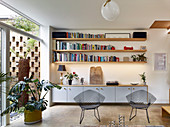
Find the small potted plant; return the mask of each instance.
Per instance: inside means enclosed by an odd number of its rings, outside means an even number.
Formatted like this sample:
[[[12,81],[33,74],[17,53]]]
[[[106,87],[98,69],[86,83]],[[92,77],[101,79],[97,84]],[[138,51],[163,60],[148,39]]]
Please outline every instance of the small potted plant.
[[[144,85],[146,85],[146,76],[144,71],[143,74],[138,74],[140,75]]]
[[[48,91],[55,87],[55,88],[60,89],[62,88],[56,84],[49,82],[44,80],[40,81],[37,79],[33,79],[33,75],[29,78],[24,77],[24,81],[20,81],[16,83],[13,87],[10,88],[8,95],[7,100],[11,102],[9,106],[1,113],[1,116],[13,112],[24,112],[24,120],[25,124],[31,124],[36,123],[42,120],[42,111],[44,111],[45,110],[47,106],[47,102],[48,102],[45,98],[46,94],[47,96]],[[30,95],[30,99],[20,107],[19,99],[24,91],[26,91],[28,92],[26,93]],[[30,84],[34,84],[34,90],[30,85]],[[43,90],[45,91],[43,95]]]
[[[77,81],[79,78],[78,76],[75,72],[71,73],[67,72],[67,74],[63,77],[67,77],[65,78],[69,80],[68,81],[69,85],[72,85],[72,81],[74,77]]]
[[[145,57],[145,53],[141,54],[138,54],[138,61],[146,61],[148,59]]]
[[[132,58],[134,62],[138,60],[137,59],[136,55],[132,55],[131,58]]]

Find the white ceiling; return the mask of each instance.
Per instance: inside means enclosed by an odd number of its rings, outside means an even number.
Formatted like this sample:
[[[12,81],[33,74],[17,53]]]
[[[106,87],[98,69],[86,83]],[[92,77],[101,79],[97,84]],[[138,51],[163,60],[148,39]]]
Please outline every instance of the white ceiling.
[[[155,19],[156,20],[170,20],[170,0],[115,0],[119,6],[120,8],[120,14],[118,18],[114,21],[110,22],[103,19],[101,15],[101,7],[105,0],[2,0],[4,1],[15,8],[43,25],[49,25],[57,28],[76,29],[148,29]]]

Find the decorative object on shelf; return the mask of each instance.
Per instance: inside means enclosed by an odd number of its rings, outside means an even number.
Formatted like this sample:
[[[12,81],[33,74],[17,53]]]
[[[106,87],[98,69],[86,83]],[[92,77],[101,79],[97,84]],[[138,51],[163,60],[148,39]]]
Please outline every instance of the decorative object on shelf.
[[[123,61],[126,62],[130,61],[129,60],[129,57],[123,57]]]
[[[60,82],[61,85],[63,85],[63,73],[61,72],[66,71],[65,65],[59,65],[58,70],[59,71],[61,71]]]
[[[106,85],[119,85],[119,82],[117,81],[108,81],[107,80]]]
[[[154,70],[157,71],[166,71],[167,69],[167,53],[155,53],[154,56]]]
[[[147,61],[147,58],[145,57],[145,53],[141,54],[138,54],[138,61]]]
[[[78,76],[75,72],[71,73],[67,72],[67,74],[63,77],[67,77],[65,78],[69,80],[68,81],[69,85],[72,85],[72,81],[74,77],[77,81],[79,78]]]
[[[132,85],[138,85],[140,83],[134,82],[129,83]]]
[[[111,21],[115,20],[118,16],[120,12],[119,7],[116,2],[115,2],[112,0],[108,0],[104,3],[103,4],[101,8],[101,13],[104,19],[110,21]]]
[[[146,85],[146,76],[144,71],[143,74],[139,74],[142,80],[144,85]]]
[[[131,34],[129,33],[105,33],[105,38],[131,38]]]
[[[103,72],[101,67],[99,66],[95,67],[90,67],[90,84],[103,84]]]
[[[1,113],[1,116],[13,112],[24,112],[24,120],[25,124],[31,124],[39,122],[42,120],[42,111],[46,110],[47,105],[47,100],[45,100],[45,96],[47,95],[48,91],[52,89],[53,88],[61,89],[61,87],[56,84],[52,83],[48,81],[43,81],[45,80],[40,81],[37,79],[33,79],[33,75],[29,78],[24,77],[24,81],[20,81],[10,88],[8,95],[7,100],[11,102],[9,106]],[[25,91],[27,90],[27,93],[30,94],[30,100],[21,107],[19,107],[20,102],[19,104],[18,99],[23,95],[21,94]],[[29,85],[34,84],[34,89]],[[42,91],[46,91],[44,93],[46,94],[42,95]]]
[[[133,32],[133,38],[147,38],[147,32]]]
[[[133,48],[134,47],[124,46],[124,50],[133,50]]]
[[[132,55],[131,57],[135,63],[138,59],[138,57],[136,55]]]
[[[81,84],[82,86],[84,82],[84,80],[83,76],[80,80]]]
[[[140,46],[140,50],[146,50],[146,46]]]

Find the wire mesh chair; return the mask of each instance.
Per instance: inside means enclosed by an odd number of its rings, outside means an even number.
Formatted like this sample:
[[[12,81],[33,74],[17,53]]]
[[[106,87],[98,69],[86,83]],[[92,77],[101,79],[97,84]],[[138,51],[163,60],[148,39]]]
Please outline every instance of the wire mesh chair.
[[[87,90],[77,95],[74,99],[79,105],[82,111],[81,110],[80,120],[80,124],[81,124],[84,118],[85,110],[93,110],[94,108],[94,115],[99,122],[100,122],[100,117],[99,113],[98,108],[103,102],[105,98],[103,95],[95,91],[91,90]],[[96,110],[97,112],[97,117],[96,114]]]
[[[127,99],[129,103],[132,107],[132,109],[130,115],[129,121],[131,121],[137,114],[137,109],[141,109],[146,110],[146,112],[148,123],[150,123],[148,112],[148,108],[156,101],[156,98],[150,93],[144,90],[138,90],[140,91],[136,91],[126,96]],[[132,116],[133,110],[134,109],[136,109],[135,114],[136,115]]]

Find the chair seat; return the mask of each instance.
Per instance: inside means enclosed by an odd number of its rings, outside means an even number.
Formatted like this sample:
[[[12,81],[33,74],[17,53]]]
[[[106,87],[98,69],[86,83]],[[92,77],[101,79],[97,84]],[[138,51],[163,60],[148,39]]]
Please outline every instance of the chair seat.
[[[141,109],[145,109],[149,107],[149,104],[139,103],[130,103],[130,105],[134,108]]]
[[[80,105],[81,108],[85,110],[88,110],[97,108],[101,105],[99,104],[84,104]]]

